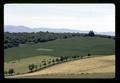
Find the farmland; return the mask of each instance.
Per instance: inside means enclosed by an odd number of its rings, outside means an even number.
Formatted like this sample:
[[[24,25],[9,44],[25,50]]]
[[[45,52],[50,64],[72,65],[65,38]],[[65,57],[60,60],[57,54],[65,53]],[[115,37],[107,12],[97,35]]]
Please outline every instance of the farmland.
[[[55,39],[57,40],[47,42],[34,44],[30,45],[31,44],[25,44],[18,47],[9,48],[4,50],[4,62],[5,60],[4,67],[5,72],[7,69],[7,72],[9,68],[13,68],[14,69],[16,74],[20,74],[29,72],[28,65],[32,64],[36,64],[39,68],[41,61],[46,60],[50,60],[58,58],[62,56],[66,56],[70,57],[75,56],[84,56],[84,57],[88,55],[89,52],[92,56],[91,57],[103,56],[108,55],[114,55],[115,53],[115,40],[107,38],[95,37],[72,37],[74,38],[60,39]],[[62,64],[68,64],[66,63],[68,62],[64,63]],[[38,76],[39,78],[39,75]]]
[[[68,62],[61,64],[50,67],[43,70],[32,73],[20,75],[14,76],[12,77],[16,78],[14,77],[21,78],[58,78],[56,77],[61,78],[75,78],[73,77],[78,78],[114,78],[115,76],[115,55],[110,55],[108,56],[102,56],[91,58],[90,58],[79,60]]]
[[[23,45],[19,47],[15,47],[4,50],[4,54],[5,58],[4,57],[5,62],[14,61],[12,60],[17,60],[21,59],[35,56],[40,56],[42,55],[47,56],[45,55],[49,56],[53,56],[57,57],[62,56],[67,56],[80,55],[78,56],[84,55],[82,56],[89,54],[87,53],[91,53],[93,55],[107,55],[114,54],[115,52],[115,41],[111,39],[106,38],[92,37],[73,37],[75,38],[62,39],[58,39],[54,41],[44,42],[46,43],[40,43],[32,45]],[[46,51],[44,50],[39,50],[42,49],[47,49]],[[50,50],[51,48],[51,52]]]

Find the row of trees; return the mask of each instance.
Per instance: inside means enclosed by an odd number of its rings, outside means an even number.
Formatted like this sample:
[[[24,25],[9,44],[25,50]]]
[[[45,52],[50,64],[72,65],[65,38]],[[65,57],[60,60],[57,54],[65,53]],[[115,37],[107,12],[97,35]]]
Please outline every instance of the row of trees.
[[[45,60],[41,61],[41,63],[39,65],[31,64],[28,66],[29,71],[31,72],[39,70],[47,67],[50,66],[61,63],[74,60],[81,59],[85,56],[70,56],[72,57],[65,56],[61,56],[61,57],[54,59],[52,59],[48,61]],[[91,55],[89,52],[87,56],[90,57]]]
[[[61,63],[74,60],[81,59],[85,56],[72,56],[70,57],[66,56],[62,56],[54,59],[45,60],[45,59],[42,61],[41,62],[39,65],[37,64],[38,65],[34,64],[30,64],[28,67],[29,71],[31,72],[39,70],[47,67],[50,66]],[[11,75],[15,74],[15,72],[13,68],[11,68],[7,71],[4,71],[4,74],[7,75]],[[88,55],[88,57],[92,55],[89,53],[88,53],[87,57]]]
[[[46,31],[48,32],[38,32],[34,33],[36,32],[29,33],[25,32],[21,33],[13,33],[5,32],[4,35],[4,49],[11,48],[12,47],[16,47],[22,44],[33,44],[41,42],[45,42],[52,41],[58,39],[64,39],[74,37],[78,37],[83,36],[84,37],[88,36],[92,37],[97,36],[101,37],[112,38],[111,36],[107,36],[103,35],[104,36],[100,35],[95,35],[93,31],[89,31],[91,32],[84,34],[86,33],[54,33],[50,32]]]

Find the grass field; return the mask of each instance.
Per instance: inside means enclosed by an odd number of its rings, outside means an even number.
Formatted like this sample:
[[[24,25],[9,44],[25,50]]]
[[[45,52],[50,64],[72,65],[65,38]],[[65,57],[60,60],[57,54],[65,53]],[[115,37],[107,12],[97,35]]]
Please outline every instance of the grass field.
[[[63,39],[59,39],[54,41],[50,41],[45,43],[40,43],[33,45],[24,45],[19,47],[15,47],[4,50],[4,61],[7,62],[15,60],[19,60],[25,58],[36,56],[42,56],[40,55],[48,56],[52,56],[56,57],[63,56],[68,56],[79,55],[79,56],[83,55],[83,56],[88,54],[89,53],[93,54],[94,55],[107,55],[114,54],[115,52],[115,40],[106,38],[92,37],[75,37],[73,38]]]
[[[54,41],[44,42],[46,43],[40,43],[33,45],[24,45],[17,47],[15,47],[4,50],[4,70],[7,70],[14,67],[15,73],[25,73],[29,71],[28,66],[28,65],[32,64],[36,64],[38,67],[42,60],[56,59],[55,58],[62,56],[72,56],[76,55],[81,56],[85,56],[89,53],[91,53],[93,57],[96,56],[113,55],[115,54],[115,40],[106,38],[94,37],[73,37],[75,38],[62,39],[58,39]]]
[[[40,64],[42,60],[56,59],[55,58],[57,57],[49,56],[41,56],[43,55],[39,56],[31,57],[19,60],[9,61],[11,62],[4,63],[4,69],[8,71],[10,68],[14,68],[15,72],[18,73],[24,73],[29,72],[28,66],[31,64],[35,64],[39,67]]]
[[[68,62],[61,64],[50,67],[43,70],[38,71],[33,73],[31,73],[20,75],[9,77],[12,78],[114,78],[115,76],[115,55],[111,55],[109,56],[101,56],[92,58],[88,58],[80,60],[79,60]]]

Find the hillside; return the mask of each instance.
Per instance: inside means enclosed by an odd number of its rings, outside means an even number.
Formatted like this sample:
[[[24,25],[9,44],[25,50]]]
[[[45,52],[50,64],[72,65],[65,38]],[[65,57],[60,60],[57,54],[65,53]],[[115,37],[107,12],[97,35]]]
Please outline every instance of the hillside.
[[[91,58],[84,59],[70,62],[68,62],[61,64],[50,67],[43,70],[32,73],[26,74],[21,75],[11,76],[11,78],[17,78],[15,77],[20,78],[114,78],[115,76],[115,55],[110,55],[108,56],[103,56],[99,57]]]
[[[22,45],[18,47],[9,48],[4,50],[4,61],[6,62],[14,60],[19,60],[25,58],[36,56],[40,56],[42,55],[47,56],[45,55],[49,56],[53,56],[57,57],[62,56],[72,56],[76,55],[80,56],[82,55],[84,56],[88,54],[89,53],[91,53],[93,55],[107,55],[114,54],[115,52],[115,40],[106,38],[94,37],[73,37],[75,38],[59,39],[52,41],[41,43],[36,44],[32,45]]]

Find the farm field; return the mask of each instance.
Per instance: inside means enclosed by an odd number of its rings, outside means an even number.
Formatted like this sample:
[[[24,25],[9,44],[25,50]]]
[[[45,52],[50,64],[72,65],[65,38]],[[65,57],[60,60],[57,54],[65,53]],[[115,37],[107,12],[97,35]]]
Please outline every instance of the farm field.
[[[42,56],[40,55],[49,56],[59,57],[62,56],[72,56],[76,55],[80,56],[82,55],[84,56],[88,54],[89,53],[91,53],[93,55],[110,55],[115,53],[115,40],[106,38],[94,37],[72,37],[74,38],[62,39],[58,39],[54,41],[44,42],[46,43],[40,43],[32,45],[23,45],[19,47],[15,47],[4,50],[4,61],[7,62],[15,60],[19,60],[25,58],[36,56]]]
[[[107,78],[112,79],[116,77],[115,72],[115,66],[116,46],[116,40],[115,17],[115,5],[110,3],[100,4],[86,4],[88,3],[82,4],[70,3],[46,4],[48,3],[40,4],[12,4],[13,3],[4,5],[4,21],[3,30],[4,50],[3,62],[4,67],[2,75],[6,79],[26,79],[33,78],[37,79],[46,78],[75,78],[79,79],[84,78],[92,79],[99,78],[105,79]]]
[[[45,56],[41,56],[43,55],[39,56],[38,56],[26,58],[24,59],[11,61],[7,63],[4,63],[5,66],[4,67],[5,70],[9,70],[9,68],[14,68],[14,69],[17,74],[20,73],[24,73],[29,72],[28,65],[31,64],[35,64],[39,66],[42,60],[56,59],[55,58],[57,57]]]
[[[40,63],[44,60],[46,61],[51,60],[58,58],[60,58],[62,56],[66,56],[70,57],[75,56],[82,56],[86,57],[90,52],[91,56],[90,57],[104,56],[113,55],[115,54],[115,41],[112,39],[96,37],[74,37],[72,38],[62,39],[58,39],[56,40],[43,43],[40,43],[32,45],[22,45],[18,47],[9,48],[4,50],[4,71],[8,71],[11,68],[13,68],[15,72],[15,74],[21,74],[28,73],[30,71],[28,67],[31,64],[35,64],[39,68]],[[58,64],[54,66],[60,65],[64,64],[62,63],[63,64]],[[63,63],[66,64],[69,62],[67,62]],[[46,68],[41,71],[48,69]],[[84,62],[81,58],[80,60]],[[104,63],[105,62],[101,63],[104,64]],[[73,62],[75,61],[70,61]],[[48,65],[47,63],[46,66]],[[105,70],[107,70],[106,68]],[[97,71],[99,71],[98,69]],[[81,72],[80,73],[81,75]]]
[[[101,56],[92,58],[88,58],[80,60],[79,60],[68,62],[61,64],[56,65],[45,69],[43,70],[32,73],[20,75],[14,76],[9,77],[12,78],[114,78],[115,76],[115,55],[110,55],[108,56]]]

